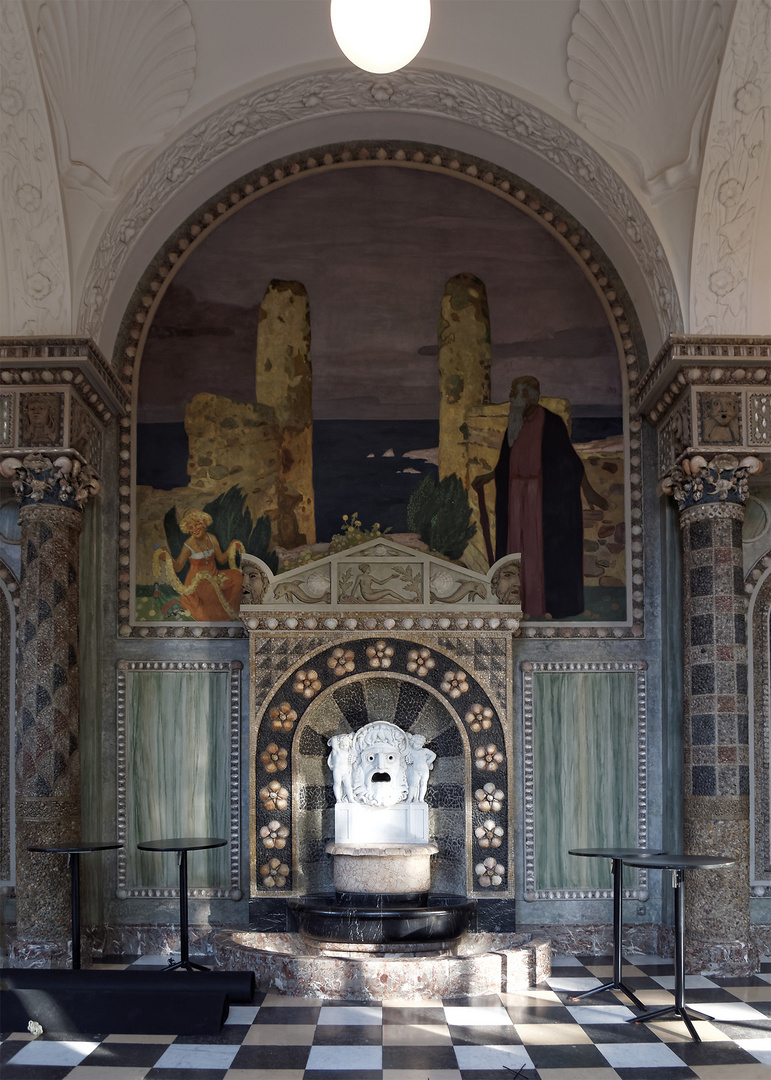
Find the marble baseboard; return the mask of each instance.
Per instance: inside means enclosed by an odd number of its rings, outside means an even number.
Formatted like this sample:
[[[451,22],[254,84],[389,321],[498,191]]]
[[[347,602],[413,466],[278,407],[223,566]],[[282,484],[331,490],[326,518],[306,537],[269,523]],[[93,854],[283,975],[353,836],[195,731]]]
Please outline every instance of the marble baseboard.
[[[325,953],[317,948],[311,951],[298,934],[265,934],[237,931],[214,934],[212,960],[217,966],[230,970],[253,970],[259,986],[278,994],[345,1000],[385,1000],[404,997],[422,999],[470,996],[511,991],[532,986],[551,972],[551,949],[548,940],[521,934],[499,935],[468,935],[452,954],[422,954],[417,947],[415,954],[343,954],[337,944],[334,953]]]
[[[98,926],[82,927],[82,947],[83,963],[86,967],[87,956],[92,963],[104,956],[160,955],[164,957],[180,951],[180,925],[106,924]],[[212,949],[212,938],[215,930],[208,926],[189,925],[188,937],[190,955],[210,957]]]

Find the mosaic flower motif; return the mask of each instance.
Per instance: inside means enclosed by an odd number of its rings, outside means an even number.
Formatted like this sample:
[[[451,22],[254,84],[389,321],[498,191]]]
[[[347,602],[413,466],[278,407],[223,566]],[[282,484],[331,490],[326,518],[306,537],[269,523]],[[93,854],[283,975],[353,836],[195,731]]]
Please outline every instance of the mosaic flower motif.
[[[492,783],[487,783],[483,787],[478,789],[474,792],[474,796],[477,802],[478,809],[484,813],[497,812],[501,810],[505,795],[503,790],[499,789]]]
[[[354,654],[352,650],[345,650],[338,647],[333,650],[327,661],[328,667],[332,669],[334,675],[339,677],[352,672],[355,670],[355,665]]]
[[[271,728],[288,732],[292,730],[297,719],[297,713],[288,702],[282,702],[277,706],[271,707],[268,714]]]
[[[308,699],[312,698],[321,688],[321,683],[319,679],[318,674],[315,670],[301,670],[295,674],[293,686],[293,690]]]
[[[391,666],[394,649],[383,640],[379,640],[372,646],[367,647],[366,652],[368,659],[369,666],[374,669],[383,668],[387,668]]]
[[[457,698],[463,693],[468,691],[469,687],[466,673],[460,670],[455,671],[449,671],[445,673],[441,686],[441,690],[446,693],[452,698]]]
[[[484,888],[492,886],[499,886],[503,883],[503,879],[505,875],[505,867],[499,863],[492,857],[488,857],[484,862],[480,863],[475,866],[475,873],[478,878],[479,885]]]
[[[264,847],[268,849],[275,849],[280,850],[284,848],[290,833],[289,827],[281,824],[278,820],[273,820],[260,828],[259,833],[261,839]]]
[[[265,767],[265,772],[272,773],[285,770],[288,765],[287,757],[288,753],[286,749],[277,747],[277,744],[270,742],[260,756],[260,760]]]
[[[475,828],[475,835],[481,848],[497,848],[501,846],[504,833],[504,829],[492,819],[487,819],[479,826]]]
[[[274,857],[260,867],[260,874],[262,878],[262,884],[266,887],[270,888],[275,887],[281,887],[285,885],[290,872],[289,866],[281,862],[278,858]]]
[[[482,730],[487,730],[491,727],[494,714],[493,710],[489,707],[484,707],[478,703],[471,706],[470,710],[465,714],[465,720],[473,732],[478,732]]]
[[[488,744],[485,746],[480,746],[475,749],[474,754],[476,768],[482,771],[494,772],[498,770],[499,766],[504,760],[504,756],[495,744]]]
[[[406,667],[408,672],[424,678],[435,666],[435,661],[430,652],[426,647],[419,650],[410,650],[407,655],[407,662]]]
[[[265,810],[272,811],[276,810],[281,811],[287,809],[289,797],[289,793],[287,789],[280,784],[278,780],[274,780],[260,789],[259,796]]]

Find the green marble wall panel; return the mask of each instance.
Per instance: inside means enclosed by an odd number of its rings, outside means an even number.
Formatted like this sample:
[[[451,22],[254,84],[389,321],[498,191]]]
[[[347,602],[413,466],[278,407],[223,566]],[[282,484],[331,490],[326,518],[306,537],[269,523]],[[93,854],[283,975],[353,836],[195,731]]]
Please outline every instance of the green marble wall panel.
[[[643,668],[642,664],[523,664],[525,695],[526,799],[526,888],[529,899],[563,896],[594,896],[611,888],[609,861],[568,855],[571,848],[644,846],[646,836]],[[625,883],[629,889],[637,883],[637,875],[631,870]]]
[[[234,706],[231,664],[143,664],[123,662],[119,668],[119,835],[124,844],[120,866],[119,895],[166,895],[178,885],[177,855],[142,852],[136,848],[137,842],[175,837],[210,836],[227,838],[230,843],[225,847],[194,852],[188,856],[189,886],[192,895],[234,895],[233,869],[237,867],[238,807],[237,760],[237,710]]]

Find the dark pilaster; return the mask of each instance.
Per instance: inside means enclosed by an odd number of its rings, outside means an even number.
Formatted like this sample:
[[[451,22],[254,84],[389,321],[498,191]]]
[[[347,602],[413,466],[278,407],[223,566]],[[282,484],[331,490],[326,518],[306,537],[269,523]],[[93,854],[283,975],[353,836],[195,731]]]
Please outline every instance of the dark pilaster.
[[[692,874],[686,884],[686,915],[688,931],[688,960],[690,968],[743,972],[755,970],[758,959],[750,942],[749,823],[749,754],[746,607],[742,568],[742,527],[748,475],[761,466],[758,459],[718,453],[708,461],[702,454],[687,458],[670,470],[662,486],[679,502],[683,540],[684,701],[683,705],[684,791],[684,850],[690,853],[724,855],[736,860],[729,868]]]

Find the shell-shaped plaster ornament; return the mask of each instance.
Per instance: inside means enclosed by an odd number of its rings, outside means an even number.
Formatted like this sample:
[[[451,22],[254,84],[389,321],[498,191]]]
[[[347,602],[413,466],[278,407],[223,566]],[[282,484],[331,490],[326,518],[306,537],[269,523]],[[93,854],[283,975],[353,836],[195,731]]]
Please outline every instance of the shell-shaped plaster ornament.
[[[189,97],[196,66],[195,35],[187,0],[133,0],[123,3],[89,3],[45,4],[40,8],[37,35],[39,57],[54,122],[60,166],[66,184],[85,188],[100,201],[111,197],[135,159],[161,140],[176,122]]]
[[[694,180],[699,166],[699,145],[707,109],[718,74],[718,59],[723,39],[719,6],[714,3],[673,3],[669,0],[581,0],[568,45],[569,92],[577,104],[577,116],[594,135],[615,146],[633,167],[653,198]]]

